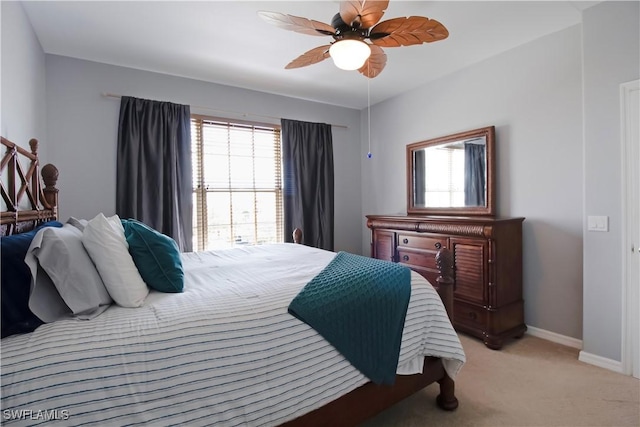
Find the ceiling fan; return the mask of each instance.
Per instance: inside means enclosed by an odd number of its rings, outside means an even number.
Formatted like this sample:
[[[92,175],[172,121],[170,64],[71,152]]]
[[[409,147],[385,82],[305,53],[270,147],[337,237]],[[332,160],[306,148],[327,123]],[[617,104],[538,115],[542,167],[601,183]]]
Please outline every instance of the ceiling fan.
[[[388,6],[390,0],[346,0],[340,2],[340,11],[333,18],[330,25],[317,21],[277,12],[259,11],[259,15],[263,20],[280,28],[309,35],[333,37],[334,41],[329,44],[317,47],[306,52],[289,63],[284,69],[299,68],[317,63],[331,56],[337,66],[342,69],[357,70],[366,77],[373,78],[379,75],[386,65],[387,57],[382,48],[414,45],[442,40],[448,37],[448,31],[440,22],[426,17],[416,16],[394,18],[378,23]]]

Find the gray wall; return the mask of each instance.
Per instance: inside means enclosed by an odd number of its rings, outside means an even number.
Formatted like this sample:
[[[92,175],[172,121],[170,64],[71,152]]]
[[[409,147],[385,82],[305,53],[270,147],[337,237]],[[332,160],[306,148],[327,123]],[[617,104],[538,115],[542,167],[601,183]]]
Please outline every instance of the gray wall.
[[[42,140],[41,159],[60,166],[61,216],[89,217],[98,212],[113,213],[115,194],[115,146],[119,101],[99,96],[103,91],[255,114],[348,125],[348,129],[334,128],[334,149],[336,168],[336,248],[369,254],[369,234],[362,217],[368,213],[406,213],[405,174],[405,144],[487,125],[496,125],[498,162],[498,214],[526,217],[524,233],[524,281],[526,324],[571,337],[582,338],[585,352],[620,361],[622,280],[620,271],[621,231],[619,84],[639,78],[639,2],[606,2],[584,11],[584,23],[533,42],[371,108],[371,140],[373,159],[364,158],[368,148],[368,113],[196,81],[44,54],[19,3],[2,2],[1,134],[24,145],[32,136]],[[610,233],[586,233],[583,226],[585,215],[609,215]],[[193,112],[237,118],[230,114],[195,108]]]
[[[620,84],[640,78],[640,2],[605,2],[586,10],[583,14],[584,77],[585,167],[585,215],[609,215],[609,233],[584,231],[584,329],[583,348],[585,352],[615,360],[621,361],[622,323],[622,291],[624,285],[622,275],[622,178],[621,174],[622,160],[620,129]]]
[[[333,127],[335,178],[335,249],[359,253],[361,236],[360,133],[360,111],[183,78],[52,55],[46,55],[46,70],[48,142],[50,146],[50,161],[60,168],[60,189],[61,217],[76,216],[89,219],[99,212],[114,214],[115,207],[116,154],[119,100],[100,96],[104,92],[192,105],[192,113],[275,123],[279,123],[278,117],[343,125],[348,128]],[[250,114],[247,117],[213,109]]]
[[[1,96],[0,105],[1,125],[0,132],[2,136],[29,150],[28,142],[32,137],[42,141],[39,151],[42,159],[46,161],[47,155],[45,95],[45,55],[26,15],[20,2],[0,2],[1,23]]]
[[[581,45],[581,26],[574,26],[472,66],[413,91],[374,106],[371,110],[372,160],[362,160],[363,214],[406,213],[405,148],[407,144],[444,135],[491,125],[496,125],[497,177],[497,211],[500,216],[524,216],[524,281],[525,321],[529,325],[578,339],[582,337],[582,221],[583,187]],[[363,114],[363,152],[367,149],[366,110]],[[363,227],[363,251],[369,248],[369,232]]]

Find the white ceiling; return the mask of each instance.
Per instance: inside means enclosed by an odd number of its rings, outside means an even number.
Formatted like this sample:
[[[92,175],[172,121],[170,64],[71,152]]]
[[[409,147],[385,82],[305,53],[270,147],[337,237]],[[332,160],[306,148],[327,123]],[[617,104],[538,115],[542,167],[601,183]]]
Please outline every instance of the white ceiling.
[[[361,109],[367,106],[367,87],[369,83],[371,105],[535,39],[581,22],[581,11],[599,2],[573,1],[391,1],[382,20],[403,16],[426,16],[439,21],[449,30],[450,36],[445,40],[429,44],[384,49],[388,57],[387,66],[379,76],[370,80],[355,71],[343,71],[336,68],[330,59],[304,68],[284,70],[286,64],[309,49],[330,43],[330,36],[309,36],[271,26],[257,16],[259,10],[276,11],[329,23],[339,9],[339,1],[314,1],[29,1],[22,3],[43,49],[47,53],[152,71],[337,105]]]

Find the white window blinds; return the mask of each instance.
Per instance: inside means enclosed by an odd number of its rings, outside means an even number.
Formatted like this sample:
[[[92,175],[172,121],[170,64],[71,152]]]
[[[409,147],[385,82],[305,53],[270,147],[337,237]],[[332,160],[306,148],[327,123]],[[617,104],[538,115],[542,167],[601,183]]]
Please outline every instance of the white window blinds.
[[[444,147],[433,150],[431,150],[426,158],[425,170],[426,174],[425,200],[426,206],[437,207],[464,206],[464,150],[460,148],[448,147]]]
[[[276,126],[228,121],[211,117],[192,115],[191,125],[193,170],[194,250],[210,250],[238,245],[283,242],[281,155],[280,128]]]

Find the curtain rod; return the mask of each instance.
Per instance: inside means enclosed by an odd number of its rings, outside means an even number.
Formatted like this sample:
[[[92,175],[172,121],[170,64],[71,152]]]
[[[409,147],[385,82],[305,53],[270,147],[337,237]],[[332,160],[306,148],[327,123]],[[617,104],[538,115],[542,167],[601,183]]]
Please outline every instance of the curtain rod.
[[[279,121],[282,119],[279,117],[271,116],[255,114],[251,113],[244,113],[235,111],[227,110],[215,109],[210,107],[194,105],[191,105],[191,107],[199,109],[204,109],[224,113],[238,114],[244,117],[250,116],[270,119],[274,119]],[[123,95],[113,94],[104,92],[100,94],[104,97],[108,97],[112,98],[121,99]],[[348,129],[347,125],[329,124],[333,127]]]

